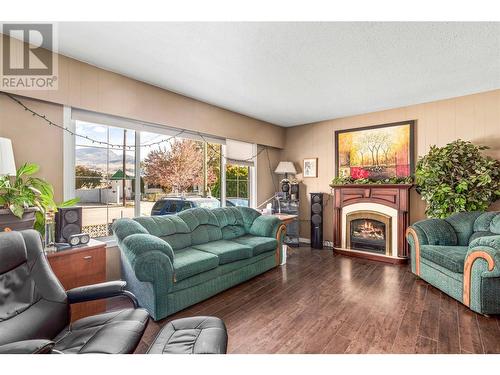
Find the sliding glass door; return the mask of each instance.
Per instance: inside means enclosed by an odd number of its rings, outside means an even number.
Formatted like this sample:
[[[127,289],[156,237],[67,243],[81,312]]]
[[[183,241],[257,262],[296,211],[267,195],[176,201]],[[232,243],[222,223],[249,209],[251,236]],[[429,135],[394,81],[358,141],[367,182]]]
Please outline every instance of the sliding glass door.
[[[84,136],[75,138],[75,196],[80,199],[79,204],[82,208],[83,215],[82,219],[85,232],[89,233],[93,237],[103,237],[111,235],[110,225],[115,219],[123,217],[133,217],[135,212],[134,203],[135,159],[135,131],[126,129],[84,122],[76,121],[76,133]]]

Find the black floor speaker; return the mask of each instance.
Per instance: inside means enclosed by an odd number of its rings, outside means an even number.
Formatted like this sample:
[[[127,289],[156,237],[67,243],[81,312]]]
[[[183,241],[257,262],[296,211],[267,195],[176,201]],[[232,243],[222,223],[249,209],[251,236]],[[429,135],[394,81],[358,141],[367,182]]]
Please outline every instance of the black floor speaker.
[[[310,235],[311,241],[311,247],[315,249],[323,249],[323,209],[324,211],[323,202],[323,193],[311,193],[311,231]]]
[[[70,207],[68,208],[59,208],[55,215],[55,238],[56,242],[61,243],[67,243],[71,235],[78,234],[82,233],[82,207]]]

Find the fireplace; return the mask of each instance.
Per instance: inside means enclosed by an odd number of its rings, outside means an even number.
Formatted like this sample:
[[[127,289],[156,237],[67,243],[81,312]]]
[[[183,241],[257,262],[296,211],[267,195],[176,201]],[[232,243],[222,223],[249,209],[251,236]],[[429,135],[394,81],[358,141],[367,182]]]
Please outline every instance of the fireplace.
[[[374,253],[384,255],[391,255],[392,251],[391,246],[391,217],[378,212],[368,211],[359,211],[346,214],[346,247],[353,250],[373,252]]]
[[[408,225],[409,209],[409,191],[413,185],[397,184],[348,184],[346,185],[331,185],[334,190],[333,243],[334,251],[344,255],[400,264],[406,262],[408,258],[408,246],[405,236],[405,232]]]

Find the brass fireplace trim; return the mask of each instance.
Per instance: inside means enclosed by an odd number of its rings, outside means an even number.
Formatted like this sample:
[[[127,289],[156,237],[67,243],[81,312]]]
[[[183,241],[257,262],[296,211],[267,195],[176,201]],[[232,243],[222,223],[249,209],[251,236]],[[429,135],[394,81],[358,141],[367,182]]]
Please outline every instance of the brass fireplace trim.
[[[367,219],[379,221],[385,224],[386,230],[386,237],[385,256],[392,256],[392,223],[391,216],[379,212],[368,210],[363,210],[361,211],[356,211],[346,214],[346,231],[345,235],[346,241],[346,248],[351,250],[350,235],[350,229],[351,221],[359,219]],[[358,251],[364,251],[370,253],[372,252],[361,249],[352,249]]]

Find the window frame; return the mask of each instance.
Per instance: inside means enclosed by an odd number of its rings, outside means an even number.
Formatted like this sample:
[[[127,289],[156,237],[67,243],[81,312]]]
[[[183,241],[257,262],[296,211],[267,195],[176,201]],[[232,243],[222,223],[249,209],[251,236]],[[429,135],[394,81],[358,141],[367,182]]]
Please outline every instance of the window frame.
[[[63,106],[63,120],[64,126],[70,131],[74,133],[76,130],[76,121],[85,121],[102,125],[134,130],[135,134],[134,172],[135,182],[134,188],[136,192],[140,191],[141,161],[141,132],[148,132],[161,134],[174,131],[180,131],[182,130],[169,127],[163,127],[164,133],[161,132],[162,125],[151,124],[104,114],[89,112],[91,118],[89,120],[80,120],[73,117],[74,109],[69,106]],[[63,137],[63,194],[64,200],[73,199],[76,195],[75,172],[76,156],[76,137],[68,132],[64,132]],[[226,156],[226,147],[225,143],[226,139],[206,135],[202,135],[203,140],[221,144],[221,176],[220,197],[221,207],[226,207],[226,167],[228,163]],[[249,207],[256,208],[257,204],[257,156],[255,156],[252,161],[249,167],[249,178],[250,182],[249,197]],[[134,216],[141,216],[141,194],[135,194],[134,203]],[[196,132],[188,132],[187,130],[178,137],[192,139],[196,136]],[[107,243],[115,245],[114,239],[107,237],[101,237],[98,239]],[[257,155],[258,144],[252,144],[253,155]],[[100,116],[107,119],[111,119],[110,123],[107,121],[99,121]],[[77,109],[77,113],[85,113],[85,111]],[[130,126],[136,122],[138,125]],[[124,122],[120,127],[120,121]],[[91,117],[95,115],[95,120]]]

